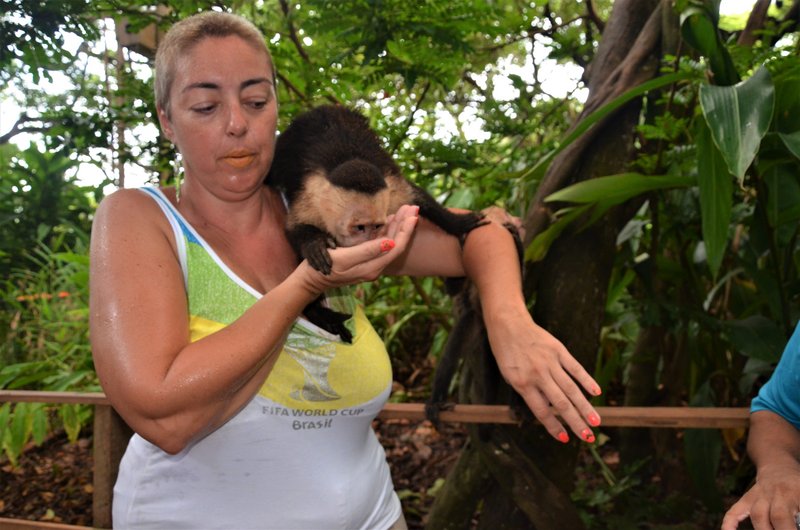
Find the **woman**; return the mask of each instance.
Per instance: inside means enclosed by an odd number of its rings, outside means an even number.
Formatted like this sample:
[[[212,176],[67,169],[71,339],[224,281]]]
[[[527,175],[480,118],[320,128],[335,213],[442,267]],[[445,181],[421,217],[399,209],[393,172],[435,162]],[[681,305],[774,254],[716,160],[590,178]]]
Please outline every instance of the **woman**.
[[[472,232],[461,250],[458,241],[418,217],[416,207],[404,206],[391,221],[386,238],[332,251],[333,271],[326,277],[295,257],[284,236],[285,209],[281,198],[263,182],[273,157],[277,115],[273,64],[262,35],[249,23],[233,15],[206,12],[175,24],[161,44],[156,59],[156,99],[160,126],[182,155],[185,176],[179,189],[120,190],[103,200],[96,214],[91,247],[91,336],[96,369],[110,401],[135,432],[122,462],[115,492],[113,515],[115,527],[157,528],[405,528],[383,451],[369,425],[389,396],[392,372],[383,344],[350,297],[335,289],[389,274],[468,276],[477,284],[482,299],[488,332],[502,372],[554,437],[566,443],[568,434],[549,406],[583,439],[593,441],[589,425],[601,422],[575,381],[594,394],[600,388],[557,340],[533,323],[524,304],[514,244],[505,229],[493,223]],[[345,345],[301,318],[302,309],[322,292],[334,293],[329,303],[353,314],[354,343]]]

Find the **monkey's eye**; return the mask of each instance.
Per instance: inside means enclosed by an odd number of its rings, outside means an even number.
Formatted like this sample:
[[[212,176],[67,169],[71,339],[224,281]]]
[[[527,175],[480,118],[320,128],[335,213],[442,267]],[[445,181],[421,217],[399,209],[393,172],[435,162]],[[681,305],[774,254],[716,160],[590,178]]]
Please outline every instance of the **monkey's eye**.
[[[380,223],[374,225],[374,230],[376,231],[380,231],[385,225],[386,224]]]
[[[358,232],[362,232],[362,233],[366,231],[366,225],[362,224],[360,224],[355,226],[355,230]]]

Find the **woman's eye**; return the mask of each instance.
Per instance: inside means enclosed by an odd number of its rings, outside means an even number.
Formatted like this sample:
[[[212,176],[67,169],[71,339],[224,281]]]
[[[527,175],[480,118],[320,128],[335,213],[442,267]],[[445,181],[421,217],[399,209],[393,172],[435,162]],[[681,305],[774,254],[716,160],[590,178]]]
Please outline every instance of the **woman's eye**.
[[[258,101],[254,101],[250,102],[250,106],[255,109],[261,109],[265,107],[268,101],[264,100],[260,100]]]
[[[191,110],[200,114],[208,114],[212,112],[216,106],[212,105],[204,105],[202,106],[195,107]]]

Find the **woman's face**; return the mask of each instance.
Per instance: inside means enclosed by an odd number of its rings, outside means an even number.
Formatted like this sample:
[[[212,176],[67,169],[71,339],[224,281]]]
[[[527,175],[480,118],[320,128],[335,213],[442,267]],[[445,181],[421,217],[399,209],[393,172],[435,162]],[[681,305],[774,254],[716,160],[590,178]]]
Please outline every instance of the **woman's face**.
[[[159,108],[159,118],[164,133],[177,147],[182,156],[186,182],[196,183],[231,198],[249,193],[262,184],[273,158],[277,117],[277,105],[273,77],[266,54],[236,36],[220,38],[214,37],[204,39],[193,47],[190,52],[177,63],[177,70],[170,93],[170,117]]]

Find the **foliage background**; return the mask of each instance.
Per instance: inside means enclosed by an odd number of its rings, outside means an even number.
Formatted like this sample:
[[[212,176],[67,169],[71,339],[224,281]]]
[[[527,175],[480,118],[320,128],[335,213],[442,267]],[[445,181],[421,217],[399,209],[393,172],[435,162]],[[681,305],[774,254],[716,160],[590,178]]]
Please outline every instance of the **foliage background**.
[[[552,156],[573,140],[586,93],[579,74],[563,94],[551,94],[552,63],[580,70],[590,65],[614,4],[610,1],[579,2],[334,0],[240,2],[170,1],[157,10],[137,1],[18,2],[6,2],[0,24],[0,97],[21,109],[19,120],[11,124],[4,113],[0,134],[0,273],[2,280],[0,388],[98,390],[87,339],[87,245],[93,210],[107,188],[138,178],[161,184],[174,183],[177,156],[155,130],[147,47],[134,43],[122,48],[108,30],[116,26],[134,34],[154,24],[163,30],[178,18],[201,9],[226,8],[249,17],[268,37],[278,72],[282,128],[299,111],[327,101],[351,104],[364,112],[408,176],[449,205],[477,209],[495,204],[525,216]],[[664,404],[745,406],[771,371],[798,317],[798,221],[800,214],[797,89],[800,78],[794,5],[774,6],[755,42],[738,43],[747,15],[718,19],[715,1],[675,1],[683,39],[678,53],[663,55],[660,82],[636,94],[645,98],[635,141],[637,158],[626,173],[565,189],[550,198],[555,213],[546,229],[530,235],[527,255],[532,265],[545,256],[552,241],[622,204],[634,212],[619,234],[594,374],[606,390],[599,404]],[[605,467],[600,448],[587,449],[605,483],[577,486],[573,496],[587,514],[612,520],[649,494],[648,478],[661,472],[677,449],[695,496],[705,501],[699,509],[719,514],[726,496],[740,493],[752,476],[740,432],[694,431],[668,439],[664,433],[629,434],[607,431],[601,441],[622,451],[617,475]],[[394,399],[422,400],[419,387],[401,383],[435,363],[450,325],[450,303],[437,279],[380,281],[360,288],[373,321],[382,331],[393,354],[398,383]],[[40,442],[52,428],[63,425],[74,439],[90,412],[77,407],[0,406],[0,443],[12,463],[30,437]],[[750,109],[761,126],[749,146],[725,147],[724,131],[748,132],[713,114],[714,98],[738,108],[729,117]],[[90,170],[96,181],[88,187],[78,178]],[[56,80],[60,90],[41,88]],[[478,122],[482,134],[467,126]]]

